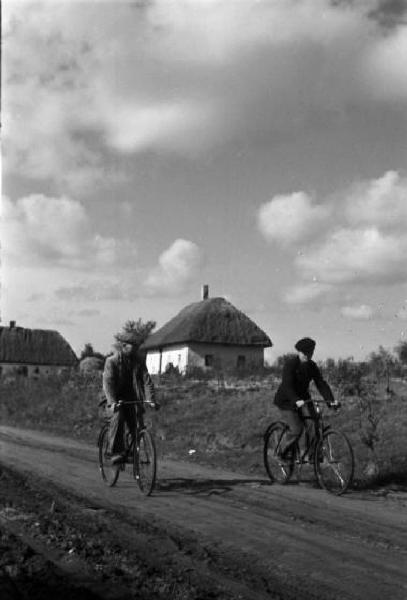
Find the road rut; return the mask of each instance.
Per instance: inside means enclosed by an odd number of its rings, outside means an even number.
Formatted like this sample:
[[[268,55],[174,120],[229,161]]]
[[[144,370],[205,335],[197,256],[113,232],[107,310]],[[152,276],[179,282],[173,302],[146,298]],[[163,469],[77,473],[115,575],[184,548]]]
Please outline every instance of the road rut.
[[[129,526],[147,522],[151,536],[155,531],[170,538],[180,553],[189,554],[204,562],[210,571],[227,577],[246,589],[247,598],[271,597],[334,600],[377,600],[382,599],[407,600],[407,501],[404,494],[389,499],[353,492],[341,497],[334,497],[308,483],[283,487],[270,485],[267,479],[206,467],[190,461],[159,460],[157,491],[149,498],[141,497],[131,476],[124,474],[120,476],[117,487],[110,489],[103,485],[97,467],[97,448],[80,442],[43,433],[2,426],[0,430],[0,459],[20,471],[29,471],[76,495],[84,498],[93,505],[118,511]]]

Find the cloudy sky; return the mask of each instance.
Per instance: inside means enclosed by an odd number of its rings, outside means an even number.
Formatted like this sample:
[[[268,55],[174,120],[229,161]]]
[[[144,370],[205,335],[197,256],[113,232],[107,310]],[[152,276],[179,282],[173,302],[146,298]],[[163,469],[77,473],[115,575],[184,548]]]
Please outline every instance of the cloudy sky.
[[[201,284],[209,284],[210,296],[224,296],[266,330],[274,344],[270,359],[290,350],[297,339],[307,334],[318,340],[317,357],[365,357],[381,344],[391,350],[407,333],[407,0],[235,0],[41,1],[3,0],[2,284],[1,321],[16,320],[21,326],[58,329],[79,353],[87,341],[102,353],[110,350],[114,334],[127,319],[153,319],[160,326],[187,304],[200,299]]]

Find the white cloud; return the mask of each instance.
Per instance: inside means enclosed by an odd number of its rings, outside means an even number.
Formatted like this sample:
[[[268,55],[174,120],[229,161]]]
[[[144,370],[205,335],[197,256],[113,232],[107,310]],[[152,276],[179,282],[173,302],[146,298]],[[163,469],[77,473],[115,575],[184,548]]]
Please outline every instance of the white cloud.
[[[227,61],[237,53],[247,50],[254,44],[263,44],[273,48],[296,40],[300,42],[306,40],[328,45],[349,32],[354,35],[363,17],[363,11],[355,10],[337,10],[325,0],[303,0],[299,3],[276,0],[271,3],[267,0],[244,0],[226,3],[221,0],[182,0],[178,2],[160,0],[151,4],[148,14],[153,25],[162,29],[163,33],[158,48],[162,57],[170,52],[179,60],[220,63]],[[193,53],[185,53],[185,43],[188,48],[195,48]]]
[[[188,132],[195,130],[196,134],[204,134],[205,125],[211,126],[209,109],[203,106],[195,105],[191,102],[179,102],[172,104],[151,105],[147,106],[142,104],[138,107],[135,103],[121,106],[116,102],[114,112],[105,104],[106,112],[104,116],[106,131],[106,138],[110,146],[122,152],[128,153],[155,146],[158,139],[163,148],[167,147],[174,150],[182,148],[183,142]]]
[[[262,134],[272,141],[274,133],[296,130],[322,113],[325,120],[346,119],[347,106],[373,106],[396,98],[399,104],[407,101],[407,84],[404,71],[407,27],[401,25],[388,31],[385,37],[368,15],[369,3],[342,3],[336,6],[327,0],[304,0],[300,2],[247,0],[231,2],[188,0],[178,2],[158,1],[150,3],[105,2],[102,10],[99,2],[6,2],[4,9],[3,59],[4,75],[3,129],[5,169],[33,178],[54,180],[60,189],[86,191],[96,184],[103,185],[122,174],[109,171],[109,151],[129,153],[152,149],[183,153],[206,152],[209,146]]]
[[[366,320],[370,319],[374,315],[374,311],[372,307],[368,305],[360,305],[356,306],[345,306],[341,308],[341,313],[344,317],[357,320]]]
[[[124,278],[120,278],[109,276],[105,276],[102,280],[98,277],[93,277],[85,279],[79,279],[74,283],[67,284],[57,287],[54,291],[54,295],[57,300],[62,301],[74,302],[81,301],[91,302],[112,301],[120,301],[133,300],[139,297],[140,293],[140,286],[135,282],[130,282]]]
[[[105,237],[92,230],[92,225],[83,205],[79,201],[66,197],[55,198],[33,193],[14,202],[4,197],[2,203],[2,217],[0,227],[3,254],[7,262],[16,265],[32,265],[52,267],[63,267],[79,269],[88,269],[98,267],[102,269],[119,264],[128,264],[136,255],[135,244],[127,240],[121,240]]]
[[[322,284],[318,282],[311,283],[301,284],[288,289],[284,296],[285,301],[290,304],[305,304],[315,300],[332,289],[332,285],[328,284]]]
[[[382,234],[377,228],[367,229],[342,229],[335,231],[325,241],[296,258],[295,262],[300,270],[307,276],[312,276],[325,283],[359,282],[363,281],[378,282],[394,281],[399,277],[406,277],[405,262],[405,257],[407,249],[407,239]]]
[[[406,258],[407,252],[407,179],[394,171],[389,171],[379,178],[358,183],[328,199],[324,199],[323,209],[315,215],[305,192],[301,202],[291,203],[294,208],[292,216],[287,208],[295,195],[287,196],[285,202],[281,200],[273,207],[273,201],[263,206],[259,218],[264,234],[283,245],[291,241],[297,245],[301,243],[301,252],[296,255],[293,264],[297,271],[298,281],[285,292],[285,301],[300,304],[312,301],[328,292],[335,292],[342,297],[348,286],[359,284],[378,286],[407,282]],[[318,215],[324,227],[314,227],[312,240],[306,245],[303,237],[318,221]]]
[[[392,101],[398,101],[407,99],[407,79],[405,67],[407,63],[407,28],[405,22],[403,27],[399,27],[393,31],[391,35],[382,36],[375,40],[371,45],[366,48],[365,54],[362,58],[360,72],[361,78],[365,83],[372,95],[381,100]]]
[[[145,283],[145,288],[149,294],[177,294],[182,292],[186,284],[195,276],[202,261],[202,255],[198,246],[194,243],[190,241],[182,239],[176,239],[173,244],[162,253],[159,258],[159,264],[149,275]]]
[[[403,320],[407,320],[407,300],[397,311],[395,316],[400,319]]]
[[[279,242],[285,245],[303,241],[310,238],[320,230],[322,224],[327,218],[330,210],[326,207],[314,205],[311,197],[304,192],[296,192],[289,195],[278,195],[274,197],[268,202],[262,205],[258,212],[258,225],[260,230],[266,239],[270,241]]]
[[[382,229],[402,230],[407,230],[407,178],[402,178],[396,171],[388,171],[381,177],[372,181],[359,184],[354,187],[346,198],[346,202],[345,215],[351,226],[368,225],[378,226]]]

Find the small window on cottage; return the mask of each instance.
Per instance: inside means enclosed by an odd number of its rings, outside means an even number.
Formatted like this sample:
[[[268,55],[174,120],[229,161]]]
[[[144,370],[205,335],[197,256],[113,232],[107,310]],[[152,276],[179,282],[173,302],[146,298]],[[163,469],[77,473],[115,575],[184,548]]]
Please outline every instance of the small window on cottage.
[[[209,354],[205,355],[205,366],[208,367],[213,367],[214,363],[214,357],[212,354]]]
[[[240,369],[244,368],[246,364],[246,357],[243,355],[239,355],[237,358],[237,368]]]
[[[20,365],[17,369],[17,374],[20,375],[24,376],[28,376],[28,367],[25,365],[21,366]]]

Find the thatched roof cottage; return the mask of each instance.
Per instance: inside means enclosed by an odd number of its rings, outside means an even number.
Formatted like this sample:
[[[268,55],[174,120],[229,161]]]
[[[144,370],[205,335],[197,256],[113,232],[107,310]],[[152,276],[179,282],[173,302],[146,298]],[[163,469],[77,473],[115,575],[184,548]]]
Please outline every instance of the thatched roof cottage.
[[[147,339],[143,346],[147,353],[147,367],[151,374],[164,373],[170,363],[182,372],[191,367],[229,369],[243,368],[253,365],[260,366],[264,364],[264,348],[272,346],[270,338],[246,315],[222,297],[209,298],[208,286],[203,286],[202,300],[191,304],[182,309],[178,314]]]
[[[9,327],[0,326],[0,374],[13,373],[29,376],[35,376],[60,372],[77,366],[78,360],[72,348],[59,332],[51,330],[31,329],[16,326],[15,322],[11,321]]]

